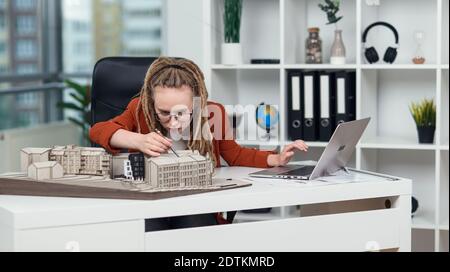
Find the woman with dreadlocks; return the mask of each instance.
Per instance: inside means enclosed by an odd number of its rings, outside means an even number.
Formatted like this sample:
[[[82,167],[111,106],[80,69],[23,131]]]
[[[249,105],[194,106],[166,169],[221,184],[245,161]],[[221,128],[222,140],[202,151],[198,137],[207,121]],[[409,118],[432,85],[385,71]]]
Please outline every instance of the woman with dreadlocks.
[[[216,167],[220,167],[220,156],[231,166],[237,166],[266,168],[286,165],[293,158],[295,150],[307,151],[308,147],[303,141],[297,141],[285,147],[280,154],[240,147],[233,138],[224,107],[220,104],[209,101],[203,74],[197,65],[190,60],[161,57],[152,63],[146,75],[143,87],[140,92],[129,104],[126,110],[120,115],[108,121],[95,124],[90,131],[90,137],[92,141],[102,146],[114,155],[125,149],[132,151],[139,151],[149,156],[157,157],[171,150],[198,150],[200,154],[211,157]],[[153,230],[197,226],[213,225],[222,221],[221,217],[214,215],[208,215],[190,216],[152,220],[146,224],[147,229]]]

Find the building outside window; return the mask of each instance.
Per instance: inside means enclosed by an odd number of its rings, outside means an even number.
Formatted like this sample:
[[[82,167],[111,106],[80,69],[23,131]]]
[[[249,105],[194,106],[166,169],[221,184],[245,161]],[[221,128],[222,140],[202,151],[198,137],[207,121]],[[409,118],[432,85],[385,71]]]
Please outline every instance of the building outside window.
[[[16,21],[16,30],[19,35],[26,35],[33,34],[36,30],[36,17],[33,15],[20,15],[22,16],[17,16]]]
[[[56,102],[48,100],[60,91],[49,91],[45,90],[31,93],[23,92],[29,87],[34,89],[49,83],[48,78],[53,78],[50,82],[61,81],[60,74],[86,84],[91,81],[90,76],[97,60],[109,56],[159,56],[163,50],[162,37],[163,14],[162,9],[163,0],[62,0],[58,1],[42,0],[0,0],[0,130],[39,124],[60,118],[46,112],[46,107],[56,108]],[[50,14],[61,18],[60,26],[61,32],[61,41],[52,47],[61,49],[61,59],[55,63],[62,63],[62,67],[57,71],[56,76],[54,71],[50,72],[47,63],[54,62],[55,54],[51,56],[47,49],[49,41],[47,37],[54,33],[54,27],[44,25],[44,19]],[[58,8],[53,9],[49,8],[49,2],[54,2]],[[20,93],[15,94],[10,90],[21,89]],[[62,98],[66,100],[69,96],[63,94]],[[69,111],[66,117],[71,116]],[[7,95],[1,93],[7,91]]]

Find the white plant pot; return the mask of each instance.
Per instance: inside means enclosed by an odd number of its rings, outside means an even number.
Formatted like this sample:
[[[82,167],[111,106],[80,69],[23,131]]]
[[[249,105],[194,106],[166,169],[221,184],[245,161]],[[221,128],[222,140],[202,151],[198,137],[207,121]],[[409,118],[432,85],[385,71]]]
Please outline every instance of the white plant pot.
[[[223,43],[221,49],[221,61],[223,65],[238,65],[243,63],[242,48],[241,44],[239,43]]]

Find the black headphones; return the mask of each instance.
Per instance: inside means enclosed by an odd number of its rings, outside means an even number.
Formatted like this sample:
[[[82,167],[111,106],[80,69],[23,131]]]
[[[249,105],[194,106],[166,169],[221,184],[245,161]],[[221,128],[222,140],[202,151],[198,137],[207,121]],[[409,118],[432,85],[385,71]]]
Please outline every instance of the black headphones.
[[[368,47],[366,46],[367,36],[369,32],[373,27],[380,26],[384,26],[388,28],[394,33],[396,45],[393,47],[388,47],[388,48],[385,53],[383,59],[386,63],[390,63],[390,64],[394,63],[395,60],[398,54],[397,49],[399,46],[399,36],[398,32],[395,27],[388,23],[384,22],[376,22],[367,27],[363,34],[362,41],[364,45],[365,51],[365,56],[367,60],[370,64],[378,62],[380,58],[379,57],[377,50],[373,47]]]

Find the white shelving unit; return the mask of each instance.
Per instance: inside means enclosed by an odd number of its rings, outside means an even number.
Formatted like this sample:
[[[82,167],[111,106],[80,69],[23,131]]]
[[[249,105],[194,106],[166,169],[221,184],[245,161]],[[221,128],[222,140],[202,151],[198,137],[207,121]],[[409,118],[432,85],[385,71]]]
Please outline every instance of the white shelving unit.
[[[449,207],[449,28],[449,0],[381,0],[381,6],[368,6],[365,0],[345,0],[341,9],[344,19],[339,23],[347,50],[347,64],[340,66],[327,64],[313,65],[305,64],[304,47],[308,27],[320,26],[325,61],[329,60],[329,53],[334,33],[334,26],[326,26],[326,15],[318,8],[319,0],[244,0],[241,35],[241,42],[244,53],[244,64],[236,66],[220,65],[220,47],[223,39],[222,34],[223,25],[222,18],[223,0],[204,0],[204,23],[205,72],[211,99],[226,105],[257,105],[262,102],[278,106],[281,121],[275,137],[269,143],[260,140],[238,139],[239,144],[264,149],[279,148],[289,143],[287,135],[287,71],[295,69],[320,70],[354,70],[357,74],[357,118],[371,117],[372,121],[351,162],[352,167],[411,178],[415,197],[419,198],[420,208],[413,220],[413,249],[417,251],[448,251]],[[397,27],[400,37],[399,54],[395,64],[389,65],[382,62],[372,65],[365,63],[361,41],[361,35],[367,25],[380,20],[387,21]],[[415,125],[409,113],[408,104],[424,98],[435,98],[438,112],[436,137],[434,144],[423,145],[418,143]],[[380,55],[394,41],[393,34],[382,28],[375,28],[367,41],[376,47]],[[413,35],[416,30],[424,31],[426,39],[423,49],[428,61],[423,65],[415,65],[410,61],[415,50]],[[257,215],[239,214],[239,220],[249,221],[295,216],[295,208],[273,208],[272,214]],[[310,153],[296,155],[295,160],[317,160],[327,143],[309,142]],[[280,58],[280,65],[250,65],[250,58]],[[255,127],[248,132],[253,134]],[[253,120],[251,112],[249,122]]]

